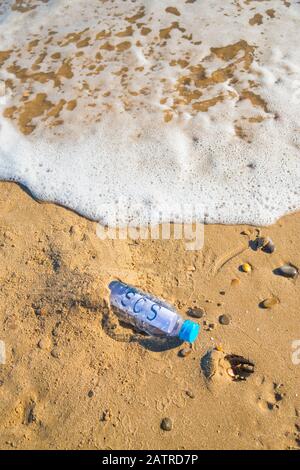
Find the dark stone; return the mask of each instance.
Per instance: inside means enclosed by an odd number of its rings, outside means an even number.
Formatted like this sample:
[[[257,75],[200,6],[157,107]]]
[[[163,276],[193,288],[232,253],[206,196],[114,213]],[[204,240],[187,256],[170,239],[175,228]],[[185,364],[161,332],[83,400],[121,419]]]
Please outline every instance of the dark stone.
[[[161,421],[161,429],[165,431],[171,431],[173,426],[172,421],[170,418],[167,417],[165,418]]]
[[[220,324],[225,325],[229,325],[231,318],[227,315],[223,314],[225,315],[221,315],[219,318],[219,320]]]

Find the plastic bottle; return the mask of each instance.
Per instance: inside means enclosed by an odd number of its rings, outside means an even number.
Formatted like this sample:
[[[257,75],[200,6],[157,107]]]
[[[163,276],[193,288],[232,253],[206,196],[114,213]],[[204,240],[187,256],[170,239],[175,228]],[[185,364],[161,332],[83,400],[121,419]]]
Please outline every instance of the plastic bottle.
[[[185,320],[178,314],[174,308],[165,302],[156,298],[120,281],[113,281],[108,285],[111,292],[110,297],[110,301],[120,319],[151,335],[156,336],[179,337],[180,340],[192,343],[197,338],[200,328],[198,324],[189,320]]]

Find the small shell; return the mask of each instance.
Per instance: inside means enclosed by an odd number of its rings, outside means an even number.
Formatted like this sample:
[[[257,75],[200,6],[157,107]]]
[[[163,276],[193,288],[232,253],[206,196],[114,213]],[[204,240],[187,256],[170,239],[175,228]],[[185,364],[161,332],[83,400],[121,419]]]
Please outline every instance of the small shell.
[[[281,275],[288,278],[296,278],[298,275],[298,270],[293,266],[289,264],[286,264],[278,268],[277,272]]]
[[[108,421],[111,419],[111,411],[108,409],[105,410],[101,413],[100,420],[101,421],[107,422]]]
[[[261,250],[267,253],[273,253],[275,250],[275,246],[271,238],[267,237],[259,237],[255,240],[256,244],[256,248]]]
[[[270,238],[266,238],[265,241],[266,241],[262,248],[262,252],[263,251],[270,254],[274,252],[275,250],[275,246],[273,242]]]
[[[252,364],[243,364],[243,370],[246,372],[252,373],[254,370],[254,365]]]
[[[241,270],[246,273],[248,273],[252,271],[252,268],[250,264],[249,263],[245,263],[241,265]]]
[[[265,245],[267,243],[267,239],[264,237],[258,237],[258,239],[257,237],[255,241],[256,245],[257,250],[258,249],[262,249]]]
[[[232,378],[235,378],[235,374],[232,368],[228,368],[227,370],[227,374]]]
[[[277,304],[279,303],[279,301],[276,297],[272,297],[272,298],[265,299],[261,304],[262,307],[267,309],[271,308]]]
[[[242,235],[250,237],[252,232],[251,231],[246,229],[247,230],[244,230],[241,232],[241,236]]]

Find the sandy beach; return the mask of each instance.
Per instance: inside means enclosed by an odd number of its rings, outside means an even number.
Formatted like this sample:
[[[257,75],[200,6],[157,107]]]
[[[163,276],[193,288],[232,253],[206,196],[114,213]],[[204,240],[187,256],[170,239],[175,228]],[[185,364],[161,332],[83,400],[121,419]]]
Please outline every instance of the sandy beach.
[[[172,0],[3,0],[0,9],[0,450],[42,449],[141,450],[271,449],[300,450],[300,286],[300,67],[299,52],[300,2],[296,0]],[[143,299],[142,310],[124,307],[135,328],[117,317],[108,287],[115,279],[169,303],[172,308],[157,304],[154,318],[148,318],[154,304]],[[112,230],[130,226],[131,233],[122,239],[107,235],[106,227]],[[191,246],[196,222],[203,231],[203,244]],[[201,330],[195,342],[190,332],[199,328],[181,319],[197,322]],[[164,223],[170,224],[171,236],[163,236]],[[143,227],[144,238],[134,235],[135,227]],[[172,236],[184,224],[184,237]],[[163,334],[163,338],[147,335],[145,331]]]
[[[62,207],[38,202],[16,184],[1,182],[0,187],[0,311],[1,339],[5,344],[7,363],[0,365],[0,449],[298,449],[300,440],[299,354],[292,343],[300,339],[299,322],[299,279],[289,279],[273,274],[274,270],[286,262],[300,267],[299,213],[282,218],[274,225],[266,227],[206,225],[204,249],[197,251],[186,251],[183,240],[99,240],[95,224]],[[189,355],[180,358],[179,352],[183,346],[176,344],[157,348],[148,337],[136,335],[108,313],[108,283],[117,277],[170,302],[187,318],[189,309],[202,309],[202,318],[195,319],[203,328]],[[217,347],[221,353],[242,355],[254,364],[254,372],[246,380],[235,381],[217,364],[213,376],[206,378],[201,365],[206,352]],[[250,241],[256,238],[259,229],[264,236],[271,236],[276,248],[272,254],[252,250]],[[260,308],[259,303],[274,296],[279,302],[270,309]],[[161,420],[166,417],[172,420],[172,430],[168,432],[161,430]],[[252,266],[251,272],[242,272],[238,269],[245,262]],[[219,324],[221,315],[229,316],[229,324]]]

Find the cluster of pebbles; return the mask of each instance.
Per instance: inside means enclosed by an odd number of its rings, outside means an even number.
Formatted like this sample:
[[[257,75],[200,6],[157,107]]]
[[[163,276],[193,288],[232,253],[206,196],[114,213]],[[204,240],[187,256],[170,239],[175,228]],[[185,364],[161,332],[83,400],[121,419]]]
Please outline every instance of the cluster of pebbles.
[[[210,350],[201,358],[201,368],[205,377],[209,380],[216,376],[226,376],[235,381],[245,380],[253,374],[255,366],[252,361],[242,356],[233,354],[229,354],[223,351],[221,347],[217,347]],[[256,251],[261,251],[268,254],[273,254],[276,248],[274,243],[270,237],[262,237],[258,234],[255,239],[249,241],[249,246]],[[286,278],[295,280],[298,276],[299,272],[298,268],[291,263],[287,263],[273,270],[273,274],[285,277]],[[260,302],[259,306],[265,309],[269,309],[281,302],[277,297],[273,297],[267,298]],[[203,308],[198,307],[189,309],[187,313],[191,317],[199,319],[205,317],[206,314]],[[245,262],[239,266],[239,270],[244,273],[251,273],[254,267],[249,263]],[[231,320],[230,315],[224,314],[219,316],[219,323],[225,326],[230,324]],[[191,345],[181,349],[178,354],[181,357],[186,357],[191,353],[192,349]],[[215,325],[207,323],[207,321],[203,319],[203,326],[206,331],[213,329]],[[238,284],[240,279],[232,279],[232,285]]]
[[[260,250],[266,253],[271,254],[275,251],[275,245],[271,239],[267,237],[260,237],[258,236],[251,244],[254,250]],[[298,277],[299,272],[298,268],[290,263],[287,263],[273,270],[273,273],[286,278],[295,279]],[[259,306],[265,309],[269,309],[280,303],[280,301],[277,297],[273,296],[274,297],[267,298],[260,302]]]
[[[207,351],[201,359],[201,369],[205,378],[209,381],[218,377],[224,377],[234,382],[247,380],[255,371],[255,366],[254,362],[240,355],[226,353],[221,347],[218,346]],[[249,245],[255,251],[259,250],[269,254],[275,253],[275,245],[270,238],[257,236],[255,240],[250,240]],[[299,272],[298,268],[291,263],[287,263],[273,270],[273,274],[295,280],[298,276]],[[203,326],[206,331],[211,331],[216,324],[210,323],[205,319],[206,313],[202,306],[188,309],[187,315],[196,319],[202,319]],[[259,305],[261,308],[270,309],[281,301],[274,296],[261,301]],[[193,350],[192,344],[187,344],[178,351],[178,357],[184,358],[190,355]],[[173,427],[173,422],[168,416],[162,419],[160,426],[163,431],[171,431]],[[249,263],[245,262],[239,266],[239,270],[244,273],[251,273],[254,267]],[[229,325],[231,321],[230,315],[226,314],[219,315],[219,323],[224,326]],[[231,283],[233,285],[239,284],[240,279],[233,279]],[[193,392],[187,391],[187,396],[194,398]]]

